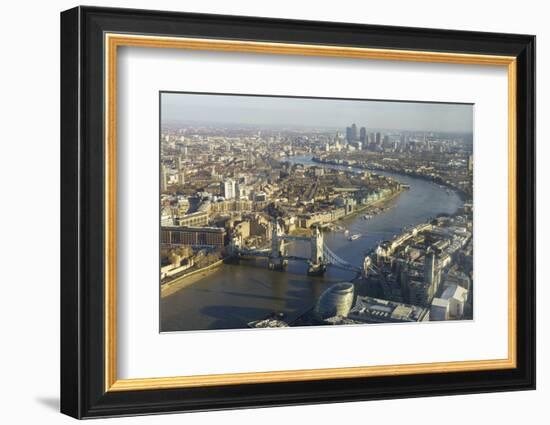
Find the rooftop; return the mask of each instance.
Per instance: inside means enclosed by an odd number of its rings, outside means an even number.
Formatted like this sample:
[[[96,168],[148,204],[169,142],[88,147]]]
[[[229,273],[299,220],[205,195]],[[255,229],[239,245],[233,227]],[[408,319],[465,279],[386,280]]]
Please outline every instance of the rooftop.
[[[367,296],[358,296],[355,304],[347,317],[369,323],[394,322],[415,322],[424,320],[427,310],[421,307]]]

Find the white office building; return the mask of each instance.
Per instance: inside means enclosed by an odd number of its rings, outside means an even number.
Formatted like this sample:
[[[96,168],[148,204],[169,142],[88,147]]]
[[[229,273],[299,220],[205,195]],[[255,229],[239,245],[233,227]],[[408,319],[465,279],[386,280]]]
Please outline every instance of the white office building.
[[[440,297],[434,298],[431,305],[430,312],[430,320],[457,320],[462,318],[464,314],[464,308],[468,298],[468,291],[464,288],[455,284],[453,284],[446,287]]]
[[[222,192],[225,199],[232,199],[236,197],[236,183],[234,180],[230,179],[226,179],[222,184]]]
[[[440,298],[434,298],[431,305],[430,310],[430,321],[440,321],[449,320],[450,316],[449,315],[450,305],[449,300],[444,299]]]

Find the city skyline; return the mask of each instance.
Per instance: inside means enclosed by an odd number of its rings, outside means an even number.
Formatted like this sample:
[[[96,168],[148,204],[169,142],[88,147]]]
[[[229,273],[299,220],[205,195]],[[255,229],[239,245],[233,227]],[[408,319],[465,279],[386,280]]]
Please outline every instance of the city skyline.
[[[401,130],[431,132],[460,133],[471,134],[473,130],[473,104],[375,100],[286,97],[170,92],[161,92],[162,123],[193,122],[211,125],[217,124],[265,127],[309,127],[342,129],[354,122],[360,127],[365,126],[371,129]]]

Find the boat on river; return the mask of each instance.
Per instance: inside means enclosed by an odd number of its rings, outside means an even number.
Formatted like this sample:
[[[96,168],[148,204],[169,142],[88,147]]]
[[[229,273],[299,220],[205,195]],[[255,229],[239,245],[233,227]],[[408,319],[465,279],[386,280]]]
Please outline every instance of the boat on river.
[[[355,234],[351,235],[348,239],[349,241],[353,241],[358,239],[363,235],[359,234]]]

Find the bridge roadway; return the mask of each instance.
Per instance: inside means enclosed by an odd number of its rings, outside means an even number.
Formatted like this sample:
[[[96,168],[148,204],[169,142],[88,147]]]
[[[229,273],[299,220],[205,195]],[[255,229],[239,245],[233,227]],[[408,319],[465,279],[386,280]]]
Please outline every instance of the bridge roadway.
[[[322,234],[317,228],[312,237],[294,236],[283,234],[278,226],[273,233],[271,248],[256,249],[251,250],[233,245],[233,252],[240,255],[270,258],[282,261],[286,260],[305,261],[312,265],[331,266],[352,272],[361,273],[362,269],[349,263],[338,256],[324,243]],[[285,241],[298,241],[309,242],[311,245],[311,254],[310,258],[286,255],[286,250],[284,244]]]

